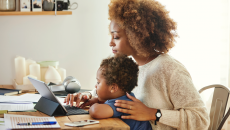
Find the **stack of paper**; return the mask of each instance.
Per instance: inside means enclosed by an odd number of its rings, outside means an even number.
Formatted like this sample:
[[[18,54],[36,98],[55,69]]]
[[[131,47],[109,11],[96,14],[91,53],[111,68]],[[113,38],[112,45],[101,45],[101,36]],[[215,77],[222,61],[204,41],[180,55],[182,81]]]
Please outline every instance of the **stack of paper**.
[[[34,107],[33,103],[28,103],[22,104],[14,103],[16,104],[12,103],[0,103],[0,110],[16,111],[34,111]]]
[[[25,95],[17,96],[0,96],[0,110],[17,111],[34,111],[34,106],[33,102],[38,102],[41,97],[41,95],[39,94],[23,94]],[[57,96],[57,98],[62,104],[63,106],[64,104],[64,98],[58,98]]]
[[[0,103],[3,102],[38,102],[38,101],[41,97],[41,95],[39,94],[22,94],[24,95],[16,96],[0,96]]]
[[[25,101],[30,102],[38,102],[41,97],[41,95],[39,94],[27,94],[29,93],[18,96],[15,100],[14,98],[13,101],[21,102]]]
[[[16,111],[34,111],[34,106],[32,102],[28,101],[16,101],[16,99],[20,96],[1,96],[0,99],[0,110]]]

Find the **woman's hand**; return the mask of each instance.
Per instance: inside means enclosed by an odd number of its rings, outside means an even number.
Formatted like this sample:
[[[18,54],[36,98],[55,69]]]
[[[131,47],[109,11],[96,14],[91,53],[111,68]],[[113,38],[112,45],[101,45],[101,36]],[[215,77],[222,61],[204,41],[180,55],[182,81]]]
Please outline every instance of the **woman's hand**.
[[[158,109],[150,108],[145,105],[139,100],[132,96],[127,93],[126,92],[127,97],[133,101],[120,100],[116,100],[116,103],[114,105],[122,108],[117,108],[116,110],[120,112],[130,114],[130,115],[125,116],[121,116],[122,119],[131,119],[141,121],[156,120],[156,116],[155,115]]]
[[[80,102],[84,102],[88,101],[91,97],[91,94],[88,92],[84,92],[86,93],[80,93],[68,94],[66,98],[64,100],[64,104],[65,102],[67,106],[68,105],[70,104],[70,106],[74,106],[73,105],[74,100],[76,103],[76,107],[79,107]]]

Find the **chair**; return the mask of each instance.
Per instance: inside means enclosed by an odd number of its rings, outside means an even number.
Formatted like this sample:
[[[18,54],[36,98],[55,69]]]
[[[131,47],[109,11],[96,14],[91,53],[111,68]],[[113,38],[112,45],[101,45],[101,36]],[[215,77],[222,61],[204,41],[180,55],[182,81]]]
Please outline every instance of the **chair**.
[[[199,90],[199,93],[203,92],[203,91],[208,89],[210,88],[214,88],[214,91],[212,101],[211,108],[209,116],[210,116],[210,125],[208,129],[209,130],[221,130],[225,122],[230,114],[230,107],[228,110],[226,114],[225,115],[225,111],[227,104],[230,91],[228,88],[222,85],[221,85],[215,84],[217,85],[212,85],[204,87],[203,88]]]

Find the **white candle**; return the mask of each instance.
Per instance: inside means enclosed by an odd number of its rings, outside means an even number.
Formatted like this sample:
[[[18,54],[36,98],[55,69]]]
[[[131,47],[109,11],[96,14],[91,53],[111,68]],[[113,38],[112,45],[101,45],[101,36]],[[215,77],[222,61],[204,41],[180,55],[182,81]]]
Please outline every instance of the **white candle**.
[[[32,84],[28,78],[29,77],[36,79],[38,78],[32,75],[28,75],[24,77],[23,78],[23,85]]]
[[[23,83],[23,77],[26,76],[26,71],[25,58],[23,57],[16,57],[14,61],[15,61],[15,69],[16,81],[18,85],[22,85]]]
[[[62,68],[58,68],[58,71],[61,77],[62,83],[66,77],[66,69]]]
[[[36,63],[36,61],[29,59],[27,59],[26,62],[26,75],[29,75],[30,74],[29,65],[34,64],[32,63]]]
[[[56,70],[53,66],[49,66],[48,70],[46,71],[45,78],[45,83],[47,83],[52,82],[57,84],[61,83],[61,77],[57,70],[57,68]]]
[[[37,77],[38,80],[41,80],[41,76],[40,65],[35,63],[31,64],[29,66],[30,75],[32,75],[36,77]]]

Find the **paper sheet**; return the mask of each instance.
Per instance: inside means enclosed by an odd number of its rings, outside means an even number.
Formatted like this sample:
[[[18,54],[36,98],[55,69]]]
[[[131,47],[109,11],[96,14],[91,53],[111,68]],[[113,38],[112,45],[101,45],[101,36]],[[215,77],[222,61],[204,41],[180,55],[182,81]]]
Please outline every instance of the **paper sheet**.
[[[61,98],[57,97],[57,98],[62,105],[66,105],[66,103],[64,103],[64,99],[66,98]]]
[[[31,101],[22,101],[24,100],[17,101],[17,99],[21,96],[0,96],[0,103],[19,103],[20,104],[31,103]]]
[[[14,99],[14,101],[22,102],[23,101],[36,102],[38,102],[41,97],[41,95],[39,94],[32,94],[26,93],[28,94],[24,94],[20,96],[17,96],[17,99]]]
[[[0,126],[4,125],[4,118],[0,118]]]
[[[0,110],[16,111],[33,111],[34,109],[34,105],[32,103],[28,104],[30,103],[26,104],[14,104],[0,103]]]
[[[6,130],[8,129],[4,126],[0,126],[0,130]]]
[[[17,125],[18,121],[19,123],[36,122],[51,121],[55,121],[57,120],[53,117],[40,117],[34,116],[18,115],[8,114],[4,114],[5,122],[5,126],[9,129],[17,129],[21,128],[19,129],[28,128],[60,128],[60,125],[58,123],[54,125],[35,125],[27,126]]]
[[[22,95],[17,97],[19,98],[15,99],[14,100],[14,101],[23,102],[23,101],[38,102],[41,97],[41,95],[39,94],[26,94]],[[65,104],[64,101],[65,98],[61,98],[56,96],[56,97],[60,102],[60,103],[64,105]]]
[[[3,102],[15,100],[18,96],[0,96],[0,102]]]

